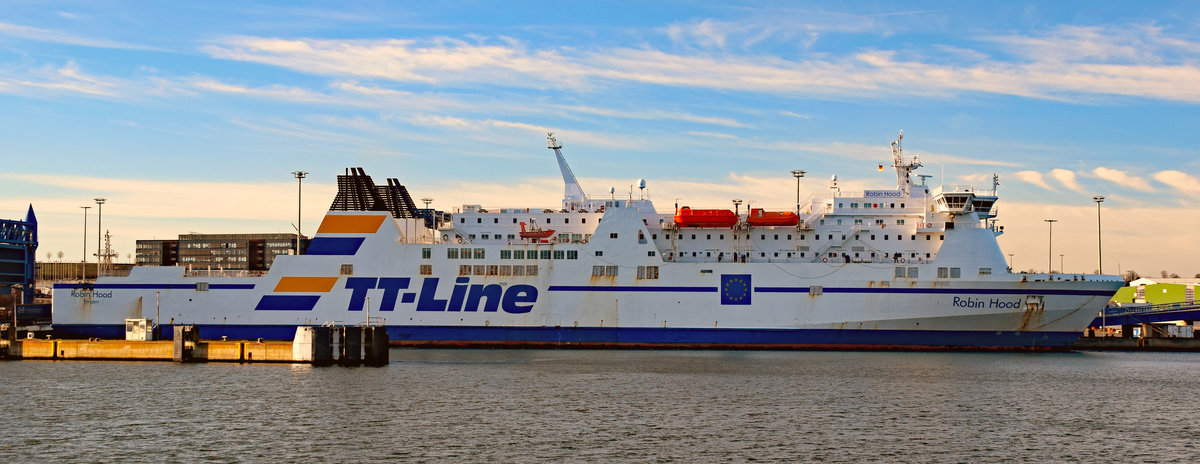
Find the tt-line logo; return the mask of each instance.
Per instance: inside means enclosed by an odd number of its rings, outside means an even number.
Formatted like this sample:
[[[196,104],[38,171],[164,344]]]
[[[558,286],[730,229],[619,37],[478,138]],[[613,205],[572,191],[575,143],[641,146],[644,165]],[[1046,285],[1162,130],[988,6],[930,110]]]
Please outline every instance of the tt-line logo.
[[[404,304],[416,303],[416,311],[439,312],[495,312],[499,310],[514,314],[527,313],[531,311],[538,295],[537,288],[531,285],[519,284],[506,287],[496,284],[470,284],[468,277],[457,277],[448,298],[436,298],[440,279],[433,277],[424,278],[419,291],[401,292],[409,288],[411,279],[404,277],[351,277],[346,279],[345,288],[352,291],[348,307],[348,311],[362,311],[366,300],[370,293],[381,293],[380,311],[394,311],[398,300]]]

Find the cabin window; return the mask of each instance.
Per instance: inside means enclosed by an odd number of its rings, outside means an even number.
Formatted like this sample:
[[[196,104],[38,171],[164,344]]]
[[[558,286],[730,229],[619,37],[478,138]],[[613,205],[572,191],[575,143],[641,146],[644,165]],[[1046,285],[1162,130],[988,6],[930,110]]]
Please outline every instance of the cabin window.
[[[419,274],[422,275],[432,275],[432,265],[426,264],[424,264],[419,266]]]
[[[862,219],[855,219],[854,222],[855,225],[861,225],[862,223]]]
[[[950,278],[961,278],[961,268],[955,267],[951,267],[950,270]]]
[[[471,266],[469,265],[460,265],[458,275],[461,276],[470,275],[471,270]]]
[[[513,266],[512,267],[512,275],[515,276],[524,276],[525,274],[525,270],[526,266],[520,265],[515,265]]]
[[[538,274],[538,266],[536,265],[527,265],[526,268],[526,275],[529,276],[537,276]]]
[[[652,240],[657,240],[657,234],[652,234]]]
[[[895,222],[899,225],[903,225],[905,224],[905,220],[903,219],[899,219]],[[894,204],[893,205],[894,207]]]
[[[499,256],[501,260],[510,259],[511,259],[512,250],[501,250],[500,252],[500,256]]]
[[[810,286],[809,289],[809,295],[815,296],[816,295],[822,295],[823,293],[823,287],[821,286]]]
[[[510,276],[512,273],[512,266],[508,265],[501,265],[499,268],[499,275],[502,276]]]
[[[595,251],[595,256],[600,257],[598,256],[603,256],[603,252],[602,250],[599,250]]]
[[[939,240],[944,241],[944,237],[946,236],[942,235],[939,235]]]
[[[540,250],[540,259],[544,260],[548,260],[551,259],[551,250]]]
[[[895,270],[894,277],[897,278],[905,278],[906,274],[906,268],[904,267],[896,267]]]
[[[602,277],[604,274],[604,266],[593,266],[592,269],[592,276],[595,277]]]
[[[706,236],[706,240],[711,240],[711,234],[707,234]]]
[[[549,224],[551,223],[551,218],[547,217],[545,220],[546,223]]]
[[[490,234],[482,234],[481,237],[482,240],[487,240],[490,238]]]
[[[494,276],[499,274],[498,269],[499,265],[488,265],[486,271],[486,275],[490,276]]]
[[[618,272],[618,266],[612,265],[608,266],[605,266],[605,275],[613,277],[617,276]]]
[[[610,233],[610,239],[614,239],[618,238],[618,233],[614,232],[612,233]]]
[[[523,250],[512,250],[512,255],[513,259],[524,259],[525,257],[525,251]]]
[[[908,278],[911,279],[916,279],[918,276],[918,268],[916,267],[909,267],[908,270]]]
[[[498,218],[493,218],[494,224],[498,224]]]
[[[560,243],[564,243],[569,241],[570,239],[570,234],[566,233],[561,233],[563,234],[558,234],[558,240]]]
[[[425,247],[427,248],[422,248],[422,253],[421,251],[422,259],[431,259],[431,248]]]
[[[465,223],[465,218],[460,218],[460,223]]]
[[[801,240],[805,240],[806,238],[806,236],[802,234],[799,239]]]
[[[477,223],[481,223],[482,222],[482,218],[477,218]]]
[[[581,234],[571,234],[571,241],[574,242],[581,242],[583,239],[583,235]]]
[[[195,288],[196,291],[205,291],[205,292],[209,291],[209,283],[207,282],[197,282]]]
[[[578,250],[567,250],[566,255],[566,259],[571,260],[579,259],[578,258]]]
[[[831,234],[828,235],[828,240],[833,240],[833,235]]]
[[[948,278],[949,276],[949,269],[945,267],[941,267],[937,268],[937,278],[942,279]]]
[[[476,237],[475,234],[468,234],[468,239],[474,241]]]
[[[647,252],[647,256],[650,257],[656,256],[656,252],[652,250]]]
[[[474,275],[484,275],[485,273],[486,266],[484,265],[474,265]]]
[[[912,236],[911,234],[910,240],[914,240],[915,242],[916,238],[916,236],[914,233]]]
[[[927,235],[925,236],[927,241],[931,240],[931,236],[929,235]]]
[[[760,240],[765,240],[765,234],[761,234],[763,235],[760,235]]]
[[[560,260],[565,258],[565,254],[564,250],[553,250],[553,259]]]
[[[658,266],[637,266],[637,279],[658,279]]]
[[[517,218],[513,217],[515,218],[512,218],[512,223],[516,224],[518,222]]]
[[[692,240],[695,240],[696,239],[696,235],[694,234],[692,234],[691,237]]]
[[[569,222],[569,218],[564,218],[564,224],[568,224]]]
[[[720,240],[724,240],[724,235],[722,234],[720,234],[719,237]]]
[[[484,259],[485,257],[485,250],[482,248],[475,248],[474,251],[474,259]]]
[[[991,275],[992,271],[990,267],[987,267],[983,268],[979,268],[979,274],[980,276],[984,276]]]
[[[837,219],[837,223],[838,225],[842,225],[843,222],[842,219]]]
[[[353,276],[353,264],[341,264],[339,270],[339,275],[349,276]]]
[[[447,258],[450,259],[458,259],[458,249],[456,248],[448,248],[447,251]]]
[[[858,208],[859,203],[851,203],[851,208]]]
[[[581,223],[586,223],[587,218],[581,218]]]
[[[774,235],[774,240],[778,240],[779,239],[779,235],[777,234]]]

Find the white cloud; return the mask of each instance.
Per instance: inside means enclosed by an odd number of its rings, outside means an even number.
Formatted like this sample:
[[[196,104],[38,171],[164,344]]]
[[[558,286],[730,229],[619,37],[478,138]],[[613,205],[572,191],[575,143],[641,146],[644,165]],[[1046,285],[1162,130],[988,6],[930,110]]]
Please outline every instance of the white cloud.
[[[1180,171],[1174,170],[1165,170],[1156,173],[1152,176],[1155,180],[1172,187],[1183,193],[1194,196],[1200,196],[1200,179]]]
[[[153,47],[116,41],[76,36],[65,32],[0,22],[0,35],[35,41],[87,47],[141,50],[160,50]],[[69,19],[76,19],[77,15],[66,12],[59,12],[59,15]]]
[[[1132,176],[1125,172],[1120,170],[1104,167],[1097,167],[1092,172],[1096,177],[1133,189],[1148,192],[1156,191],[1144,178],[1136,176]]]
[[[762,55],[709,54],[694,52],[679,54],[650,48],[634,49],[621,48],[584,51],[572,49],[530,49],[512,39],[473,43],[448,38],[389,40],[279,39],[252,37],[231,37],[204,48],[216,58],[265,63],[314,74],[446,85],[458,82],[496,84],[530,88],[582,88],[606,80],[792,95],[838,95],[859,98],[898,94],[949,97],[962,92],[984,92],[1058,100],[1090,95],[1116,95],[1200,103],[1200,67],[1190,62],[1168,63],[1105,38],[1110,29],[1064,28],[1044,37],[993,37],[988,40],[1016,48],[1027,61],[980,60],[966,64],[941,64],[899,58],[897,52],[871,49],[834,57],[816,54],[794,60]],[[687,27],[676,25],[666,31],[677,40],[700,37],[698,44],[721,48],[726,36],[717,23],[702,21]],[[1119,30],[1120,36],[1181,50],[1195,45],[1181,39],[1164,38],[1158,30]],[[1061,48],[1053,48],[1058,39],[1068,40]]]
[[[1047,183],[1042,173],[1035,171],[1026,170],[1012,173],[1020,180],[1051,191],[1058,191]]]
[[[692,135],[705,137],[720,138],[730,140],[738,140],[739,138],[735,136],[730,134],[713,132],[699,131],[688,131],[687,134]]]
[[[1073,171],[1057,168],[1050,171],[1050,176],[1057,180],[1060,183],[1067,188],[1073,191],[1082,193],[1083,191],[1082,187],[1078,184],[1076,173]]]

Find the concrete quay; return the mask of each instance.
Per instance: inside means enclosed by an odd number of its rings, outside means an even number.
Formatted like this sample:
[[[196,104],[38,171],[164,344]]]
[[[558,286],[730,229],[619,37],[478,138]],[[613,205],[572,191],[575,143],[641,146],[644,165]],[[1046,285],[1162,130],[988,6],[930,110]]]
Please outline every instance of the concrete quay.
[[[237,340],[199,340],[194,326],[175,326],[173,340],[149,341],[126,340],[16,339],[8,337],[0,341],[0,358],[13,359],[70,360],[121,360],[185,362],[288,363],[304,363],[316,365],[377,366],[386,365],[389,361],[387,333],[382,327],[299,327],[294,341]],[[16,333],[12,331],[3,331],[6,335]]]
[[[1082,351],[1155,351],[1178,352],[1200,352],[1200,339],[1194,338],[1164,337],[1141,337],[1137,338],[1129,337],[1093,337],[1083,336],[1073,345],[1072,349]]]

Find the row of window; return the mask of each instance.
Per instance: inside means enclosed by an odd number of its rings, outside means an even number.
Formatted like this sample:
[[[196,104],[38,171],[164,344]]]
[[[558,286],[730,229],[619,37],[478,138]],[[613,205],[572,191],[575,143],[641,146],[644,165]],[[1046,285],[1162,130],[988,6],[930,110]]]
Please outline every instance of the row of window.
[[[937,278],[942,279],[954,279],[961,278],[961,268],[957,267],[939,267],[937,270]],[[918,267],[895,267],[895,278],[905,278],[914,279],[918,277]],[[992,275],[992,270],[989,266],[977,269],[980,276]]]
[[[563,224],[570,224],[570,218],[563,218]],[[466,221],[466,217],[460,217],[460,223],[465,225]],[[519,222],[517,218],[513,217],[511,220],[513,224],[517,224]],[[580,224],[586,224],[587,218],[580,218]],[[548,217],[544,219],[546,224],[550,224],[552,219]],[[476,224],[482,224],[482,218],[476,218]],[[499,224],[499,218],[493,218],[493,224]],[[530,217],[531,221],[534,219]]]
[[[773,234],[773,240],[780,240],[780,236],[787,237],[784,239],[790,241],[794,238],[792,234],[780,235],[782,234]],[[705,240],[713,240],[713,234],[705,234]],[[718,240],[725,240],[725,234],[717,234]],[[897,233],[895,236],[896,240],[903,240],[903,235]],[[678,234],[676,239],[681,240],[685,239],[685,234]],[[697,234],[690,234],[690,240],[696,240],[698,236]],[[884,234],[882,240],[889,240],[892,235]],[[767,240],[767,234],[760,234],[760,240]],[[909,239],[913,241],[917,240],[917,235],[912,234]],[[834,240],[834,235],[828,233],[827,240]],[[861,240],[861,235],[855,233],[854,240]],[[806,235],[800,234],[798,240],[806,240]],[[820,240],[820,234],[814,234],[814,240]],[[870,240],[876,240],[876,234],[870,234]],[[845,240],[848,236],[842,233],[841,240]],[[746,240],[750,240],[752,235],[747,233]],[[925,235],[927,241],[931,240],[931,235]],[[652,234],[652,239],[657,240],[657,234]],[[944,235],[939,235],[939,240],[944,240]],[[670,236],[668,233],[667,237],[669,240]]]
[[[862,207],[867,209],[876,208],[896,208],[896,203],[862,203]],[[856,202],[851,202],[851,208],[858,208],[860,204]],[[838,206],[840,208],[844,207],[844,203],[840,202],[839,201]],[[900,208],[905,208],[905,203],[900,203]]]
[[[473,275],[478,276],[537,276],[539,266],[535,265],[460,265],[458,275],[465,276]],[[422,265],[420,269],[421,275],[432,275],[432,265]]]

